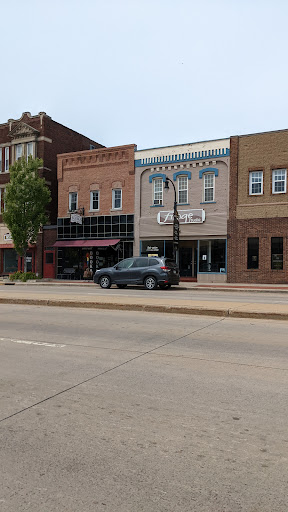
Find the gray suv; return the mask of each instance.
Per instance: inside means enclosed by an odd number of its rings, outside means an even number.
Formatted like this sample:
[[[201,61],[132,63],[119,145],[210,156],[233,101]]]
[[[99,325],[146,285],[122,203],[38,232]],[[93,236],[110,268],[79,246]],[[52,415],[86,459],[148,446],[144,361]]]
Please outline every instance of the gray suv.
[[[110,288],[112,284],[116,284],[120,288],[125,288],[128,284],[135,285],[144,285],[146,289],[151,290],[155,289],[158,284],[161,289],[169,288],[173,285],[179,285],[179,270],[176,264],[173,260],[162,257],[135,257],[122,260],[114,266],[97,270],[94,275],[94,282],[104,288]]]

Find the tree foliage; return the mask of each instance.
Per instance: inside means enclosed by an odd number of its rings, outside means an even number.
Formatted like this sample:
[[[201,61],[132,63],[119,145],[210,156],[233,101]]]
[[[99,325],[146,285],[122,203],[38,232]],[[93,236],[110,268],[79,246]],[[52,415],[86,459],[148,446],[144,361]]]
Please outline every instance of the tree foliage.
[[[26,252],[30,244],[35,243],[41,226],[47,222],[46,208],[51,199],[50,191],[46,184],[44,179],[39,177],[39,168],[43,166],[43,161],[40,159],[34,159],[29,155],[28,163],[24,158],[18,159],[10,169],[10,183],[7,184],[5,195],[5,212],[3,212],[3,219],[11,233],[16,251],[20,256],[24,257],[26,267]]]

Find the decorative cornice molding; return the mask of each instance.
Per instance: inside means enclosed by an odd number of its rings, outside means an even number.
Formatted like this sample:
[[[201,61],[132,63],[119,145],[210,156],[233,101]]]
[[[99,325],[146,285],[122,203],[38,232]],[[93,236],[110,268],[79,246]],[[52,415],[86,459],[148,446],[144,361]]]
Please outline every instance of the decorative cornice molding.
[[[220,149],[216,149],[179,154],[167,155],[155,157],[149,157],[142,159],[135,159],[135,167],[147,167],[151,165],[155,166],[160,165],[165,165],[188,162],[199,160],[207,160],[207,158],[213,159],[217,158],[230,157],[230,148],[222,148]]]
[[[9,132],[9,138],[14,139],[22,139],[28,137],[32,137],[30,136],[36,137],[39,135],[39,131],[25,123],[21,122],[18,125]]]

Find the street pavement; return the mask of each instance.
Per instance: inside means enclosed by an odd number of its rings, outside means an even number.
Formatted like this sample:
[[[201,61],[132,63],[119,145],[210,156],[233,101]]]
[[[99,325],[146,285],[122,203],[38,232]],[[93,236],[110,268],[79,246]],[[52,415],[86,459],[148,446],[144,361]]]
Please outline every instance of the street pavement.
[[[288,446],[287,428],[288,342],[286,322],[183,315],[165,315],[157,313],[54,307],[1,304],[0,363],[1,386],[0,391],[0,512],[284,512],[288,511],[287,478]]]
[[[148,311],[194,315],[205,315],[227,317],[250,318],[262,318],[282,320],[288,320],[288,292],[286,285],[273,286],[265,285],[261,286],[257,285],[255,289],[244,285],[231,286],[208,285],[210,286],[185,283],[179,287],[173,287],[169,290],[163,290],[148,291],[140,287],[129,288],[122,290],[113,287],[109,290],[104,290],[92,283],[63,283],[54,282],[43,282],[0,286],[0,304],[16,304],[57,306],[81,308],[108,309],[138,311]]]

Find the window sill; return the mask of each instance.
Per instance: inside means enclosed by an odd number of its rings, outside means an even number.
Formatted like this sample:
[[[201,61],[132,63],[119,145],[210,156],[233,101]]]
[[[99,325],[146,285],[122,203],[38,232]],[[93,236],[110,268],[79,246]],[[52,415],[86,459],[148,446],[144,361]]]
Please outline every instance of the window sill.
[[[272,192],[272,195],[277,195],[286,194],[286,191],[282,191],[284,192]]]
[[[161,205],[152,205],[149,207],[161,207],[161,208],[165,206],[163,204]]]
[[[177,206],[183,206],[190,205],[190,203],[177,203]]]
[[[122,211],[122,207],[120,208],[111,208],[110,210],[111,212],[118,211]]]
[[[99,213],[100,209],[96,209],[98,210],[89,210],[88,213]]]
[[[216,204],[216,201],[207,201],[205,202],[200,202],[200,204]]]

